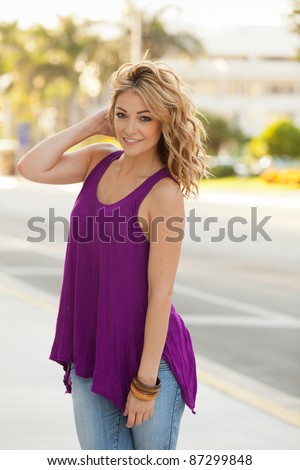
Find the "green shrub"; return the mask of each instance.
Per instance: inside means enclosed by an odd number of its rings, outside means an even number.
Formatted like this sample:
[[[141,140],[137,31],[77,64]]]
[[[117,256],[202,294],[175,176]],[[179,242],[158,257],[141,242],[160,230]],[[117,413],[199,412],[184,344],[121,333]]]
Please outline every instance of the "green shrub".
[[[210,170],[214,177],[215,176],[217,178],[221,178],[235,175],[234,167],[231,165],[217,165]]]

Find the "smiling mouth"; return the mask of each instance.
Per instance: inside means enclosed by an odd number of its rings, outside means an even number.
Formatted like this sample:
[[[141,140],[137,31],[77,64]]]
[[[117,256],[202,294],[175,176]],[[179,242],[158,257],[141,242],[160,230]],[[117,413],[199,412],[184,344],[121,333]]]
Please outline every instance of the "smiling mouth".
[[[124,141],[131,144],[140,142],[142,140],[133,139],[129,139],[124,137],[123,139],[126,140]]]

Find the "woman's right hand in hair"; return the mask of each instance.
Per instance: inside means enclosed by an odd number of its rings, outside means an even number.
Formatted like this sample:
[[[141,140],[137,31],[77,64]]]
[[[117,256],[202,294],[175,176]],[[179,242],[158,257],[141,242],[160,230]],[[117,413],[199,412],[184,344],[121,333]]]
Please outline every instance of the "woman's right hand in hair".
[[[18,163],[18,170],[22,176],[30,180],[41,183],[54,184],[64,184],[75,183],[84,181],[90,167],[92,167],[94,159],[100,160],[117,149],[113,144],[102,142],[85,146],[77,150],[71,151],[67,150],[90,137],[96,135],[103,135],[112,136],[113,132],[106,117],[108,109],[105,107],[93,115],[68,128],[45,139],[34,147],[23,156]]]
[[[92,116],[91,115],[91,120],[93,120],[95,128],[94,130],[95,134],[93,135],[99,134],[107,136],[113,136],[115,135],[113,130],[110,125],[108,119],[108,107],[104,107],[106,108],[103,108]]]

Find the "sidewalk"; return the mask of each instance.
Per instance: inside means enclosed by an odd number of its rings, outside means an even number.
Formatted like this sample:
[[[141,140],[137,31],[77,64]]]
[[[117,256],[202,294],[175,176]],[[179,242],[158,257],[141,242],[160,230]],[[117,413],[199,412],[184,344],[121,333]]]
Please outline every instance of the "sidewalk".
[[[73,420],[71,395],[64,393],[64,387],[62,383],[62,368],[48,359],[56,321],[57,301],[51,296],[43,293],[17,280],[0,275],[0,292],[1,380],[0,420],[2,425],[0,432],[0,449],[23,449],[27,450],[48,449],[62,449],[66,450],[79,449]],[[300,427],[295,426],[234,398],[218,390],[199,379],[196,415],[186,408],[182,422],[177,450],[200,449],[250,449],[254,450],[265,449],[300,449]]]

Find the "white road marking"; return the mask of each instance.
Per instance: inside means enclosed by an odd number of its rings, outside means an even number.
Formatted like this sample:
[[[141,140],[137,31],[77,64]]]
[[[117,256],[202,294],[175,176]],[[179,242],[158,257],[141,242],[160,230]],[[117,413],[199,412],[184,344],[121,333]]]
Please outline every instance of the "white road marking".
[[[214,363],[212,368],[212,361],[207,360],[197,355],[197,373],[198,379],[223,393],[227,394],[233,398],[244,402],[295,426],[300,427],[299,401],[296,397],[292,397],[275,390],[271,394],[272,388],[246,377],[221,365]],[[44,294],[37,289],[9,276],[0,275],[0,291],[9,296],[21,302],[25,302],[45,311],[52,313],[57,313],[58,308],[57,301],[53,296]]]
[[[292,321],[296,320],[293,316],[269,309],[252,304],[236,300],[228,297],[222,296],[218,294],[213,294],[181,284],[175,282],[174,291],[177,293],[189,297],[201,300],[215,305],[219,305],[224,308],[225,307],[236,311],[240,313],[244,313],[258,317],[262,317],[273,321],[277,320],[279,321],[288,320]]]
[[[203,190],[196,201],[191,201],[191,203],[199,205],[199,204],[208,203],[217,204],[253,206],[257,205],[265,207],[293,209],[300,209],[300,202],[299,193],[295,191],[295,196],[288,196],[283,192],[282,197],[278,193],[266,195],[254,193],[242,194],[241,192],[237,193],[217,192],[212,192]]]
[[[55,276],[61,276],[63,271],[63,267],[31,267],[25,266],[23,267],[8,267],[2,268],[2,270],[5,274],[9,274],[11,276],[26,276],[30,275],[41,276],[46,276],[50,275]]]
[[[209,326],[219,326],[242,327],[269,328],[287,328],[300,329],[300,321],[296,319],[273,319],[256,318],[258,319],[236,316],[223,315],[205,314],[207,315],[197,314],[192,315],[190,314],[180,314],[186,324],[192,326],[206,325]]]
[[[12,250],[16,250],[31,251],[45,256],[63,261],[66,251],[67,243],[50,243],[46,242],[40,243],[35,243],[29,242],[25,239],[20,238],[9,235],[0,234],[0,248],[3,249],[5,248],[6,251]]]

